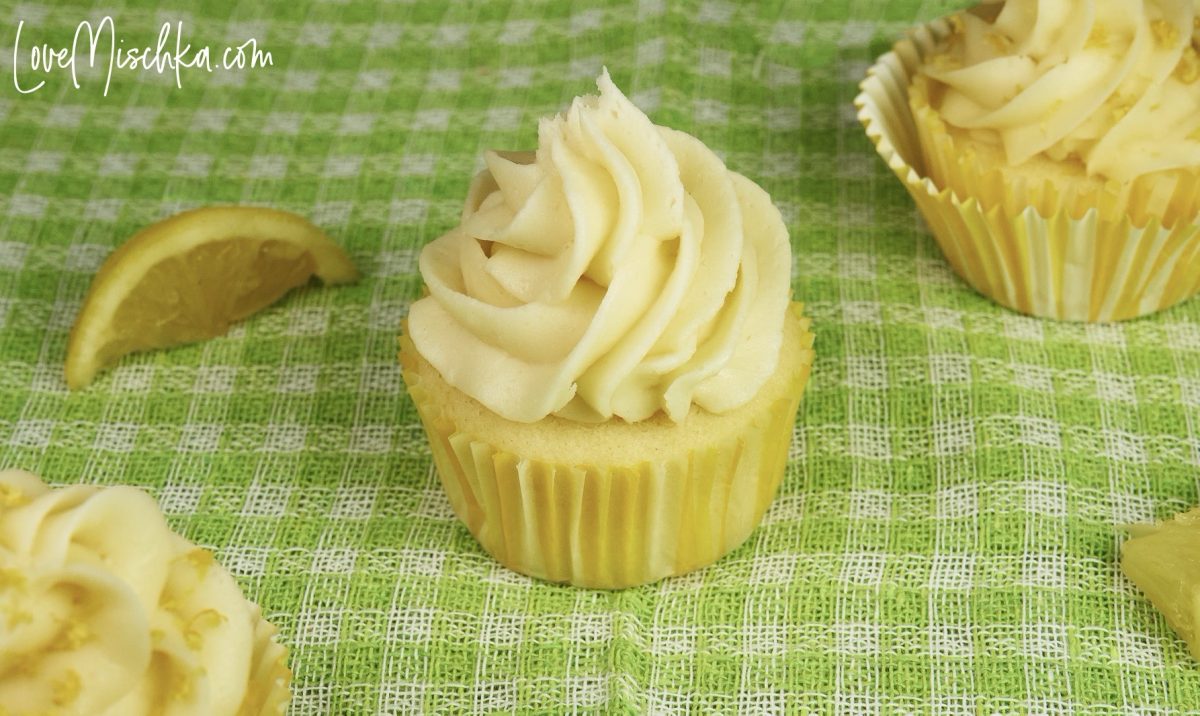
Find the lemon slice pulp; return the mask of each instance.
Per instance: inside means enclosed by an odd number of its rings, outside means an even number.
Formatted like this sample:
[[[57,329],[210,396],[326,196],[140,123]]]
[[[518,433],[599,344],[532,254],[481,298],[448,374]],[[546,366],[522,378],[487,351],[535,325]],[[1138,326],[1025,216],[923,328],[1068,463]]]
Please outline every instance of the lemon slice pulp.
[[[1200,661],[1200,508],[1194,508],[1156,525],[1135,525],[1128,527],[1132,537],[1122,545],[1120,564],[1126,575],[1164,616],[1167,622],[1187,644],[1193,657]]]
[[[256,312],[316,276],[326,285],[352,282],[358,278],[357,270],[344,251],[308,220],[292,213],[259,207],[213,206],[182,212],[139,231],[107,258],[93,280],[69,336],[65,369],[66,384],[73,390],[89,385],[97,373],[131,352],[178,345],[223,335],[232,324]]]

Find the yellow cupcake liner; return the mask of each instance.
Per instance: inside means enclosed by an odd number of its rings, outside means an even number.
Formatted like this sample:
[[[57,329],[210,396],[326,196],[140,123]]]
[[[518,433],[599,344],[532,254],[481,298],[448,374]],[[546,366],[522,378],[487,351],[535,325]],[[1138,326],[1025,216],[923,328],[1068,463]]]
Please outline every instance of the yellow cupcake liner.
[[[1045,318],[1098,322],[1125,320],[1167,308],[1200,292],[1200,223],[1195,216],[1165,226],[1162,217],[1143,210],[1145,224],[1138,226],[1128,212],[1071,211],[1078,197],[1056,193],[1052,187],[1014,188],[999,180],[996,172],[978,172],[971,162],[950,161],[934,152],[939,171],[955,177],[946,183],[964,187],[965,198],[937,184],[925,169],[920,132],[935,132],[929,123],[915,119],[908,97],[910,81],[923,59],[950,30],[944,19],[916,29],[876,62],[861,85],[855,101],[859,118],[877,151],[910,193],[949,263],[975,290],[1013,310]],[[1145,196],[1122,194],[1129,202],[1162,207],[1164,184]],[[1168,188],[1188,206],[1196,205],[1189,197],[1196,187],[1184,180],[1186,186]],[[926,134],[927,146],[945,146],[941,138]]]
[[[432,399],[417,368],[420,358],[407,334],[400,337],[402,373],[428,436],[436,469],[455,513],[488,553],[508,568],[539,579],[593,588],[618,589],[647,583],[707,566],[747,540],[773,499],[785,471],[796,412],[811,366],[811,338],[807,319],[802,319],[806,363],[795,372],[788,390],[752,420],[740,434],[702,450],[685,450],[662,444],[657,454],[626,465],[560,464],[504,450],[487,436],[464,433]],[[800,304],[791,304],[798,316]]]

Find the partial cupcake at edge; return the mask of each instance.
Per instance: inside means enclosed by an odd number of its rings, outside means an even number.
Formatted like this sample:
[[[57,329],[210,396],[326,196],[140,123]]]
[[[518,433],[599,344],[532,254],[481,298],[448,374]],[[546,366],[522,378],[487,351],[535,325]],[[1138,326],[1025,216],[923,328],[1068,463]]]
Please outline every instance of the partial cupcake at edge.
[[[1082,321],[1119,321],[1165,309],[1200,292],[1200,2],[1193,0],[1129,2],[1118,0],[1010,0],[986,3],[917,28],[872,67],[855,102],[869,138],[915,200],[937,242],[956,272],[978,291],[1010,309],[1042,317]]]
[[[813,360],[808,320],[790,299],[791,244],[779,213],[760,186],[732,171],[695,137],[653,123],[618,90],[605,71],[598,80],[599,95],[576,98],[564,113],[540,121],[536,152],[486,152],[486,168],[471,183],[460,224],[424,248],[419,263],[427,294],[412,305],[400,339],[403,375],[429,438],[435,466],[455,512],[487,551],[510,569],[548,581],[621,589],[706,566],[746,540],[773,498],[785,470],[797,407]]]
[[[154,499],[136,488],[81,485],[52,489],[31,473],[0,469],[0,682],[0,714],[7,716],[63,715],[128,716],[167,714],[206,716],[280,716],[291,700],[285,648],[275,641],[276,630],[244,596],[233,578],[209,553],[171,530]]]

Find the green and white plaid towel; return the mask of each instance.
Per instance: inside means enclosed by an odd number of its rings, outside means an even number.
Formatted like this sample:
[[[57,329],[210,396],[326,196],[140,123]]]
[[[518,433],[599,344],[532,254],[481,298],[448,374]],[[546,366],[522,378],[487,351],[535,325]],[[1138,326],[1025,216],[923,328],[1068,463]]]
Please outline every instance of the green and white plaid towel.
[[[1164,517],[1197,503],[1200,478],[1200,299],[1131,324],[1086,326],[1029,319],[989,303],[952,275],[901,187],[874,154],[850,107],[865,68],[908,28],[962,2],[540,2],[298,0],[268,3],[0,2],[0,13],[0,467],[23,466],[55,483],[138,484],[157,497],[175,529],[213,550],[282,631],[295,673],[293,714],[459,713],[489,711],[615,713],[1200,713],[1200,670],[1160,617],[1117,570],[1118,524]],[[749,542],[708,570],[616,594],[540,584],[505,570],[484,554],[450,511],[395,361],[397,327],[421,286],[415,263],[420,247],[453,225],[484,148],[532,148],[538,119],[590,90],[602,64],[654,121],[692,132],[774,196],[792,232],[795,292],[814,319],[817,357],[779,497]],[[136,229],[185,207],[230,202],[270,205],[308,215],[349,250],[366,277],[351,288],[302,290],[213,342],[130,358],[85,391],[69,395],[60,375],[68,330],[98,263]],[[155,45],[163,22],[214,59],[253,38],[272,66],[206,71],[115,70],[105,97],[103,72],[33,71],[32,47],[68,45],[80,22],[109,16],[125,47]]]

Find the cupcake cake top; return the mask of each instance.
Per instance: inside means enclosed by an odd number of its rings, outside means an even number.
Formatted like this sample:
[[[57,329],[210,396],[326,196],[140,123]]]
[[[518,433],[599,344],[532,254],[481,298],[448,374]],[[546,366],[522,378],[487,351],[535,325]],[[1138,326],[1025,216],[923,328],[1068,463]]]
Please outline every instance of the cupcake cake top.
[[[981,138],[998,136],[1010,165],[1017,165],[1038,154],[1056,161],[1075,159],[1084,164],[1088,173],[1124,182],[1154,171],[1200,168],[1200,0],[1012,0],[987,3],[950,17],[951,34],[921,70],[945,88],[938,110],[947,124],[975,132]]]
[[[599,95],[576,98],[564,113],[540,121],[537,152],[487,152],[485,169],[472,183],[459,225],[424,248],[419,269],[430,294],[411,306],[407,329],[416,349],[448,382],[506,419],[532,423],[552,414],[579,421],[642,420],[661,412],[678,422],[695,406],[722,413],[748,402],[776,368],[790,285],[790,245],[779,213],[761,187],[728,169],[716,155],[692,136],[654,124],[615,87],[606,70],[598,79]]]
[[[0,651],[0,712],[9,716],[40,714],[136,715],[165,713],[209,716],[279,714],[286,708],[288,675],[282,647],[270,640],[274,630],[262,620],[257,607],[247,602],[232,578],[204,551],[171,531],[153,499],[136,488],[80,486],[52,490],[28,472],[0,471]]]

